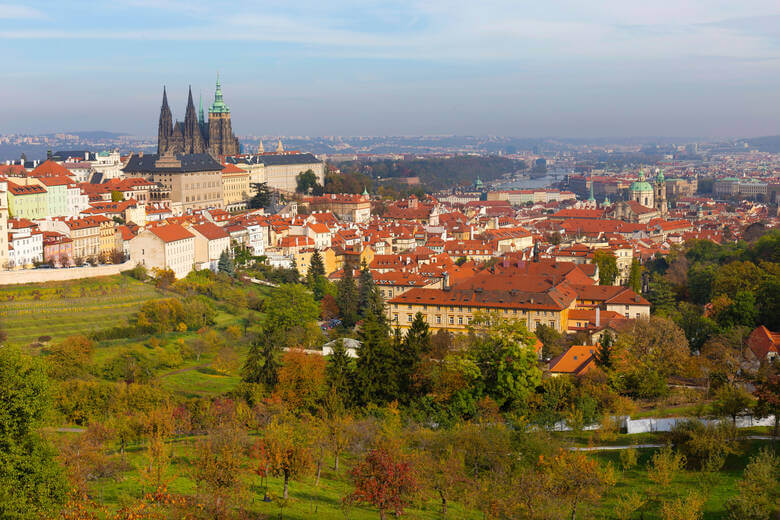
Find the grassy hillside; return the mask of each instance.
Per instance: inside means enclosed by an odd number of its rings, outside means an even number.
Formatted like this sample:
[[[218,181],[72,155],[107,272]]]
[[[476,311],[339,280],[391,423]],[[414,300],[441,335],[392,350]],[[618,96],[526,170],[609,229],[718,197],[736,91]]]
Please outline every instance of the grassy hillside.
[[[35,342],[40,336],[51,336],[54,341],[76,334],[88,334],[94,331],[124,324],[145,301],[166,297],[152,286],[122,275],[79,280],[8,286],[0,286],[0,321],[7,332],[9,343],[23,345]]]

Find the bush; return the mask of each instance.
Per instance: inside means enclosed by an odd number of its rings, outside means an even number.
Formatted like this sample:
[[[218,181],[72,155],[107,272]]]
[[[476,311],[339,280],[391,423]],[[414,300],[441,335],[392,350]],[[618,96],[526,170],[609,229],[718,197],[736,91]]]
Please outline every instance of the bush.
[[[735,433],[733,426],[726,422],[706,424],[697,420],[690,420],[678,423],[672,430],[670,437],[675,448],[686,458],[688,467],[694,469],[703,469],[715,472],[721,468],[727,455],[737,452],[734,441]]]

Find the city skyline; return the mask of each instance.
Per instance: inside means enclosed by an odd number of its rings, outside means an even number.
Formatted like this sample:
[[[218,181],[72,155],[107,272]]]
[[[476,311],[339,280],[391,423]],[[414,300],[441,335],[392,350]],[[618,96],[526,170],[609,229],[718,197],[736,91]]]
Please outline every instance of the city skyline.
[[[234,2],[227,6],[171,1],[122,0],[107,6],[83,2],[0,4],[0,43],[6,54],[7,101],[0,112],[0,133],[46,133],[60,131],[107,130],[142,136],[154,135],[162,85],[168,87],[175,118],[183,120],[184,93],[191,84],[194,96],[211,102],[216,74],[221,73],[225,99],[237,115],[233,123],[238,135],[428,135],[435,134],[586,137],[629,135],[652,136],[748,137],[779,134],[780,95],[774,86],[780,78],[780,7],[772,2],[751,2],[748,6],[717,2],[706,5],[665,2],[646,7],[606,1],[592,7],[566,1],[544,6],[520,6],[499,2],[486,6],[442,2],[364,3],[358,6],[340,2],[330,5]]]

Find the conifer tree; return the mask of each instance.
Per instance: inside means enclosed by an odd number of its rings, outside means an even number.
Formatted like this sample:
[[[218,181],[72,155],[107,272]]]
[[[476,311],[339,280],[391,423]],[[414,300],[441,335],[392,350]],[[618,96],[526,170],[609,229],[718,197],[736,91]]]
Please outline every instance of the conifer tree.
[[[628,287],[632,289],[635,293],[639,294],[641,290],[642,278],[642,267],[637,258],[632,260],[632,261],[628,283]]]
[[[398,394],[398,382],[396,374],[396,357],[393,350],[389,327],[384,319],[380,319],[375,313],[368,313],[363,321],[360,333],[362,344],[358,352],[358,358],[356,363],[355,378],[356,397],[364,404],[388,402],[396,398]]]
[[[220,255],[218,262],[218,272],[227,274],[230,276],[234,276],[235,272],[234,263],[227,250],[224,250]]]
[[[600,342],[600,346],[594,355],[594,359],[597,365],[605,369],[608,369],[612,367],[612,361],[611,357],[614,340],[611,333],[607,329],[602,336]]]
[[[348,263],[344,268],[344,275],[337,285],[337,296],[340,314],[342,322],[345,327],[353,327],[356,323],[358,319],[358,293],[351,266]]]
[[[371,273],[364,260],[359,279],[358,308],[359,315],[362,317],[371,312],[375,314],[380,319],[384,319],[384,303],[381,294],[375,284]]]
[[[334,346],[332,354],[328,357],[328,363],[326,369],[326,378],[330,390],[330,394],[338,396],[343,403],[349,403],[354,382],[354,369],[352,361],[348,355],[343,339],[337,341]]]
[[[241,372],[242,380],[247,383],[262,384],[271,389],[275,386],[278,379],[278,372],[280,365],[278,358],[278,347],[275,343],[272,337],[264,337],[253,340],[250,346],[249,351]]]
[[[415,383],[415,378],[420,368],[424,356],[430,352],[431,344],[431,336],[429,328],[422,314],[417,312],[405,337],[400,341],[396,351],[397,359],[397,367],[399,391],[402,398],[407,402],[413,398]]]
[[[318,276],[325,276],[325,270],[323,260],[318,250],[315,250],[311,257],[309,270],[307,276],[313,277]]]

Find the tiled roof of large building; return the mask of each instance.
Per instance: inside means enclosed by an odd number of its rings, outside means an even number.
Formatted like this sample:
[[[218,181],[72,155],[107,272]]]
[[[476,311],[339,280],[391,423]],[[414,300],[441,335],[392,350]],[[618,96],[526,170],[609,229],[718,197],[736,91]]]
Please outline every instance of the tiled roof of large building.
[[[216,240],[222,238],[228,238],[229,234],[222,228],[211,222],[207,222],[199,225],[193,226],[193,229],[202,235],[209,240]]]
[[[46,176],[73,176],[72,172],[60,164],[50,159],[45,161],[35,168],[29,175],[37,177]]]
[[[167,243],[193,238],[195,237],[182,226],[178,224],[167,224],[169,225],[156,226],[149,229],[149,231],[162,240]]]
[[[312,153],[285,153],[283,154],[265,154],[231,157],[225,157],[226,161],[235,164],[263,164],[267,166],[276,165],[311,164],[322,163]]]
[[[206,153],[199,154],[176,154],[175,157],[181,166],[173,167],[158,167],[157,162],[160,157],[156,154],[132,155],[123,169],[124,173],[176,173],[189,172],[212,171],[220,172],[224,167],[210,155]]]

